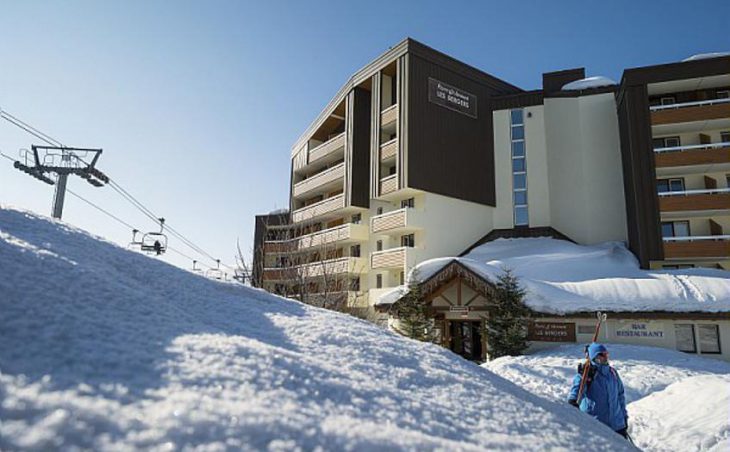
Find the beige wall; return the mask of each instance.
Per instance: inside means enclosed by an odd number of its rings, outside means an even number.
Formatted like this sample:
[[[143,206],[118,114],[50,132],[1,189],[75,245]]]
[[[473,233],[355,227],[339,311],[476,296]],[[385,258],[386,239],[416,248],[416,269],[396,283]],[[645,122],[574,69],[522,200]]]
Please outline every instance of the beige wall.
[[[615,101],[612,93],[574,98],[545,98],[545,118],[548,177],[550,200],[550,219],[554,228],[582,244],[592,244],[609,240],[627,240],[627,234],[620,147]]]
[[[693,324],[695,331],[695,340],[698,351],[695,355],[701,355],[708,358],[719,359],[730,361],[730,320],[709,320],[639,319],[611,319],[609,313],[609,318],[602,327],[599,342],[653,346],[675,350],[677,349],[675,330],[675,324]],[[702,354],[699,350],[698,326],[703,324],[708,325],[719,325],[720,344],[721,354]],[[663,332],[662,338],[644,337],[629,337],[617,335],[617,331],[627,328],[633,323],[646,324],[651,330]],[[540,318],[539,322],[576,323],[576,332],[579,325],[586,325],[592,330],[595,325],[595,319],[568,319],[557,317],[555,318]],[[531,352],[566,344],[552,342],[532,342],[527,352]],[[593,334],[576,334],[576,353],[582,352],[582,346],[590,342]],[[614,355],[615,359],[621,357]]]

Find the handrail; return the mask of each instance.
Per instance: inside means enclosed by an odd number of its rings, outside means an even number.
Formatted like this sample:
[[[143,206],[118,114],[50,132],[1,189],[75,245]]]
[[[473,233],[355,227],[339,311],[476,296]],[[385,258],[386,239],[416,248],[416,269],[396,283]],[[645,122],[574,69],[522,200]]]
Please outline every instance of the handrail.
[[[388,180],[393,179],[397,177],[397,173],[381,178],[380,181],[381,183]]]
[[[332,173],[339,169],[344,168],[344,162],[339,163],[339,164],[317,173],[299,182],[294,185],[295,188],[303,185],[307,182],[311,182],[313,179],[323,177]]]
[[[326,203],[334,200],[337,198],[344,198],[344,194],[341,193],[341,194],[327,198],[324,199],[315,203],[302,207],[293,211],[293,214],[311,208],[317,207]]]
[[[699,194],[711,194],[730,193],[730,188],[718,188],[714,189],[698,189],[678,191],[659,192],[658,196],[664,197],[669,196],[679,196]]]
[[[711,105],[718,104],[726,103],[730,103],[730,98],[722,98],[720,99],[716,99],[701,101],[688,102],[671,104],[667,105],[663,105],[651,106],[650,109],[651,112],[670,109],[676,109],[695,106]]]
[[[385,108],[386,109],[381,110],[381,114],[383,114],[398,107],[398,103],[394,103],[394,104],[390,106]]]
[[[719,241],[730,240],[730,235],[713,235],[709,236],[689,236],[667,237],[663,237],[663,241],[667,242],[694,241]]]
[[[396,142],[398,138],[397,137],[388,141],[381,144],[380,143],[380,148],[382,148],[388,145],[392,144]]]
[[[388,216],[393,215],[400,213],[406,213],[407,209],[413,209],[408,207],[404,207],[402,208],[387,212],[371,217],[371,223],[375,220],[384,218]]]
[[[711,149],[730,147],[730,142],[717,142],[719,143],[714,143],[695,145],[685,145],[681,146],[669,147],[655,148],[653,152],[657,153],[672,152],[688,150]]]
[[[331,138],[324,142],[318,145],[313,148],[308,150],[309,154],[314,152],[320,148],[325,146],[345,135],[346,132],[342,132],[336,136]]]
[[[375,251],[371,252],[371,256],[372,256],[389,253],[390,252],[394,252],[404,250],[413,249],[417,247],[400,246],[400,247],[386,249],[386,250]]]

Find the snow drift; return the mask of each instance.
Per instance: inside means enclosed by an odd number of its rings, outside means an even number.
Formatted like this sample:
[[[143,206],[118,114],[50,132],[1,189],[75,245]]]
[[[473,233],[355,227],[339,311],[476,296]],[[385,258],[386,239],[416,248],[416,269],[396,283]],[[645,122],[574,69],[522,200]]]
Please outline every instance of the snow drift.
[[[421,280],[427,279],[453,260],[457,260],[484,278],[494,281],[504,267],[512,269],[528,292],[525,301],[530,308],[538,312],[557,314],[591,311],[626,312],[650,311],[691,312],[730,312],[730,272],[704,268],[673,270],[642,270],[633,254],[621,242],[609,242],[592,246],[587,246],[550,238],[520,238],[516,239],[499,239],[479,246],[463,257],[438,258],[423,262],[416,267]],[[403,289],[399,288],[383,295],[378,303],[390,304],[401,296]]]
[[[612,364],[618,371],[624,383],[629,421],[629,432],[639,448],[655,451],[696,450],[727,450],[726,446],[730,444],[730,419],[727,414],[730,403],[730,363],[659,348],[619,344],[608,344]],[[583,353],[581,344],[561,346],[526,356],[499,358],[482,366],[535,394],[560,403],[565,403],[572,379]]]
[[[620,437],[572,409],[535,396],[507,381],[436,346],[403,339],[366,322],[240,286],[211,281],[134,252],[130,252],[67,225],[31,213],[0,207],[0,434],[0,449],[121,449],[290,450],[294,449],[363,450],[386,449],[450,450],[578,448],[588,443],[595,450],[621,450],[628,446]]]

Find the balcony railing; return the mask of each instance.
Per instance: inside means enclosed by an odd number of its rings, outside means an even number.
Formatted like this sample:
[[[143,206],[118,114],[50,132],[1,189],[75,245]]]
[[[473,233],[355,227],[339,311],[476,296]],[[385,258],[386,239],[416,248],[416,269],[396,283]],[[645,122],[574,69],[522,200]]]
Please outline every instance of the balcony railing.
[[[397,120],[398,116],[398,104],[394,104],[381,111],[381,125],[385,125]]]
[[[397,190],[397,173],[383,178],[380,181],[380,196],[385,195],[393,192]]]
[[[309,164],[315,163],[318,160],[325,157],[338,150],[344,147],[345,143],[345,132],[340,134],[321,144],[314,148],[309,151]]]
[[[730,103],[730,98],[722,98],[720,99],[715,99],[702,101],[698,101],[678,103],[665,105],[661,105],[651,106],[649,111],[658,111],[676,109],[691,107],[703,106],[710,105],[723,104]]]
[[[686,166],[725,163],[730,163],[730,142],[723,142],[717,143],[658,148],[654,149],[655,155],[655,163],[656,167],[663,167]]]
[[[292,222],[295,223],[312,220],[321,216],[335,211],[344,207],[344,193],[336,196],[328,198],[318,202],[293,211],[292,216]]]
[[[409,247],[400,247],[380,251],[372,252],[371,255],[371,268],[375,269],[404,268],[406,261],[406,254]]]
[[[419,210],[411,208],[403,208],[372,217],[370,228],[372,233],[394,232],[409,229],[415,229],[419,228],[420,216],[422,212]]]
[[[305,195],[327,184],[328,184],[344,178],[344,161],[342,163],[314,175],[294,185],[293,195],[297,197]]]
[[[314,247],[319,247],[331,244],[338,244],[349,241],[365,241],[368,237],[368,230],[367,225],[348,223],[312,233],[300,236],[292,239],[275,241],[268,241],[264,243],[264,249],[265,253],[290,253],[303,250]]]
[[[296,267],[298,274],[305,278],[309,278],[326,275],[332,275],[350,273],[352,274],[367,273],[367,264],[365,259],[360,257],[343,257],[339,258],[304,264]]]
[[[711,236],[663,237],[665,259],[717,258],[726,258],[730,257],[730,235],[715,235]]]
[[[704,189],[677,191],[663,192],[658,192],[660,211],[670,212],[675,211],[688,211],[717,210],[730,209],[730,188],[720,188],[716,189]]]
[[[397,138],[396,138],[380,145],[380,157],[381,161],[387,160],[393,157],[397,154],[398,147]]]

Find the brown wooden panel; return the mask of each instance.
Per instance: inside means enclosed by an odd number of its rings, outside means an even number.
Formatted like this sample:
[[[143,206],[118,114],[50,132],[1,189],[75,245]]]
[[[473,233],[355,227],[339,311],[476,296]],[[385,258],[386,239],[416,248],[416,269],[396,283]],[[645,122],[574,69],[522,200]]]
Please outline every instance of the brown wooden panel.
[[[718,193],[714,194],[698,194],[682,196],[683,195],[671,196],[663,196],[659,198],[659,203],[660,211],[665,212],[687,211],[714,210],[730,209],[730,193]]]
[[[651,112],[651,121],[652,125],[657,125],[697,121],[710,120],[715,119],[730,118],[730,103],[707,105],[661,110]]]
[[[406,212],[403,210],[398,210],[372,219],[371,230],[373,233],[385,231],[392,229],[406,226]]]
[[[709,219],[709,222],[711,235],[723,235],[723,229],[722,227],[723,226],[711,219]]]
[[[701,149],[682,151],[657,153],[655,157],[655,163],[656,167],[669,167],[724,163],[730,163],[730,147],[725,148],[707,149]]]
[[[531,322],[528,326],[528,335],[527,340],[531,341],[554,342],[576,342],[576,328],[575,323],[543,322]]]
[[[289,241],[284,242],[264,242],[264,253],[285,253],[289,252],[294,251],[295,247],[293,242]]]
[[[678,241],[676,242],[664,242],[664,250],[665,258],[671,259],[706,258],[721,258],[730,257],[730,241]]]
[[[373,253],[371,256],[371,266],[373,269],[384,268],[395,268],[404,266],[405,262],[405,256],[406,254],[404,249],[396,249],[396,250],[379,253]]]
[[[716,189],[717,187],[717,182],[714,178],[705,175],[704,178],[705,188],[708,189]]]

